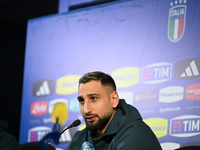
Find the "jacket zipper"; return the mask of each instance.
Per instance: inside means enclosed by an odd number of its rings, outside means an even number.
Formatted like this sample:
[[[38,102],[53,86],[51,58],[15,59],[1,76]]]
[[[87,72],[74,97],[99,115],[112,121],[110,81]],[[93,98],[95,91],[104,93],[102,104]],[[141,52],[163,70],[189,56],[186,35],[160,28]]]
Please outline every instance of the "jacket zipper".
[[[96,149],[92,138],[90,136],[90,140],[94,148],[94,150]]]

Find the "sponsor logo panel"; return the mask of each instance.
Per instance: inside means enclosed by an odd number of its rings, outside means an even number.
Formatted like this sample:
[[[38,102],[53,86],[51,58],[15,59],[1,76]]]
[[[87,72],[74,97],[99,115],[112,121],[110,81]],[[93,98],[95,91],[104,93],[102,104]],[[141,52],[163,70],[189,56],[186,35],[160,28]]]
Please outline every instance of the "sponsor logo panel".
[[[43,126],[39,126],[37,127],[36,127],[29,129],[28,134],[28,142],[35,142],[40,141],[43,137],[45,135],[52,130],[51,129],[51,128]]]
[[[200,58],[197,58],[193,59],[189,59],[179,62],[175,64],[174,77],[178,79],[190,79],[198,77],[200,77]]]
[[[118,92],[120,100],[121,99],[125,99],[126,103],[130,104],[131,106],[133,103],[133,92],[123,91],[125,92]]]
[[[200,116],[192,115],[184,115],[186,116],[182,116],[176,117],[170,120],[170,133],[168,133],[172,136],[179,137],[189,137],[193,136],[198,135],[200,134]]]
[[[144,119],[144,121],[148,126],[149,124],[149,126],[152,130],[156,136],[158,138],[166,136],[168,131],[167,129],[168,127],[168,120],[163,118],[147,118],[149,119]]]
[[[124,67],[126,68],[121,68],[112,72],[112,76],[114,79],[117,87],[120,88],[129,87],[134,85],[138,83],[139,81],[139,77],[140,69],[135,67]]]
[[[166,143],[161,143],[161,146],[163,150],[174,150],[178,148],[180,148],[180,144],[179,143],[169,142],[164,142]]]
[[[80,78],[80,76],[78,75],[70,75],[62,77],[57,80],[56,88],[56,92],[57,94],[66,95],[76,93],[78,90],[78,82]]]
[[[38,101],[31,104],[31,115],[36,116],[38,116],[46,114],[48,111],[48,102],[46,101]]]
[[[185,99],[192,100],[200,100],[200,83],[196,84],[194,84],[186,87],[185,94]]]
[[[153,64],[146,66],[143,68],[142,77],[142,81],[143,83],[152,84],[164,82],[171,79],[172,68],[172,64],[168,63],[156,63],[158,64]]]
[[[75,98],[71,99],[69,101],[69,111],[72,112],[79,112],[79,103],[77,99]]]
[[[50,101],[49,102],[49,110],[48,110],[50,114],[52,113],[54,106],[58,103],[65,103],[66,105],[67,106],[68,106],[68,102],[67,99],[59,98],[55,99],[54,99]]]
[[[59,140],[59,142],[63,143],[67,143],[71,142],[73,135],[77,132],[77,128],[71,128],[69,129],[64,131],[61,136]]]
[[[56,149],[57,150],[65,150],[60,148],[55,147]]]
[[[52,80],[41,80],[33,84],[33,89],[32,93],[33,95],[38,97],[47,96],[53,94],[55,89],[55,82]]]
[[[158,93],[158,91],[156,90],[145,90],[137,92],[136,91],[135,96],[134,103],[137,104],[144,104],[142,105],[146,104],[150,104],[156,101],[157,101]]]
[[[78,129],[80,131],[84,129],[85,129],[86,125],[87,124],[83,124],[79,126]]]
[[[180,111],[181,109],[181,107],[179,106],[175,107],[169,107],[159,108],[159,111],[162,113],[172,112],[176,111]]]
[[[184,91],[184,87],[180,86],[168,86],[170,87],[163,88],[160,90],[159,95],[159,101],[165,103],[171,103],[179,101],[183,99]]]
[[[183,36],[185,30],[186,14],[186,0],[181,0],[179,1],[175,0],[175,1],[170,3],[169,15],[168,20],[168,38],[173,42],[178,42]]]

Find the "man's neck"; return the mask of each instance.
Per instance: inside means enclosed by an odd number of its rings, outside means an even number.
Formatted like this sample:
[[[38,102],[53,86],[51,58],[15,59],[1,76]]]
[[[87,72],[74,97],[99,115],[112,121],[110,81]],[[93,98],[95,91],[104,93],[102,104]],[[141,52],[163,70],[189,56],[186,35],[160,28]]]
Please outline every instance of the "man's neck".
[[[100,130],[96,130],[95,135],[96,138],[100,137],[103,133],[100,132]]]

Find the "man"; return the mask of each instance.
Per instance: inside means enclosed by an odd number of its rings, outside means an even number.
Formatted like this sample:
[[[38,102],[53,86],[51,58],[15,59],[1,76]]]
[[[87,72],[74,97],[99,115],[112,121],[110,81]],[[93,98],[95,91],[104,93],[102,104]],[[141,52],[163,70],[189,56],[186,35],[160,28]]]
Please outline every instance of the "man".
[[[115,83],[112,77],[102,72],[91,72],[84,75],[79,81],[78,94],[78,98],[80,110],[84,120],[86,124],[86,128],[81,131],[76,132],[70,144],[68,145],[67,150],[161,150],[160,145],[156,137],[150,128],[143,122],[141,117],[137,109],[132,106],[127,104],[124,100],[119,99]]]

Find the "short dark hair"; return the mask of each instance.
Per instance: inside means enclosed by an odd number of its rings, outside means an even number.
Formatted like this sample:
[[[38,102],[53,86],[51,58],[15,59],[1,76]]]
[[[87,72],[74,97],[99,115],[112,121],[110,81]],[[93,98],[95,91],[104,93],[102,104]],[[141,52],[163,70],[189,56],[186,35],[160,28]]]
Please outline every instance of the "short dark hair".
[[[84,84],[92,80],[102,81],[101,82],[101,84],[104,85],[108,85],[112,87],[115,92],[116,90],[116,85],[114,80],[110,75],[103,73],[105,72],[97,71],[93,71],[95,72],[90,72],[83,75],[79,80],[79,86],[81,83]]]

